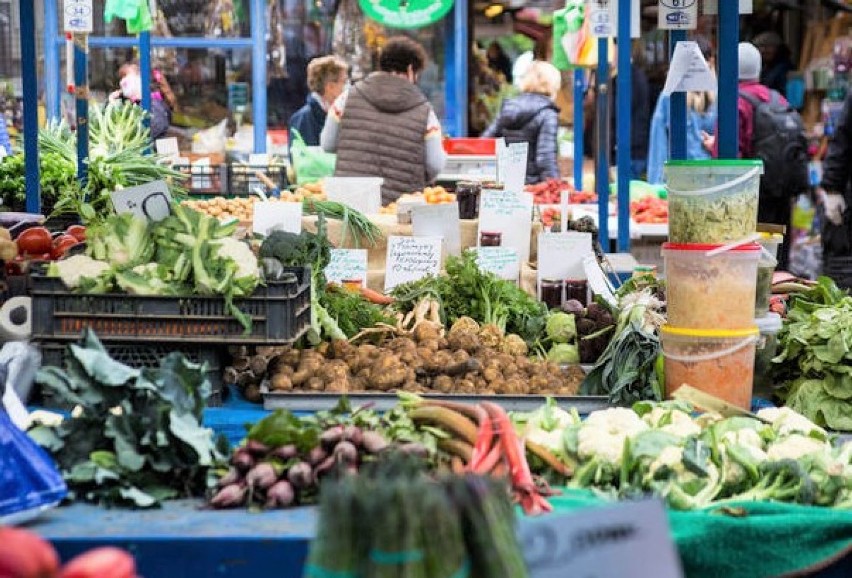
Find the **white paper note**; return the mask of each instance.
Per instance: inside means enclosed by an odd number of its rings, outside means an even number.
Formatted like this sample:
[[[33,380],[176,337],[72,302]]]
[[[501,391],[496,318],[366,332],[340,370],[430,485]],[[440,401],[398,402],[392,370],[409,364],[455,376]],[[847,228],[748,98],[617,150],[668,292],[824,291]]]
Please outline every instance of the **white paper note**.
[[[348,281],[360,280],[362,286],[366,287],[367,282],[368,262],[368,254],[366,249],[331,249],[330,254],[330,260],[325,269],[325,275],[328,282],[341,283]]]
[[[529,143],[515,143],[507,146],[504,139],[497,140],[497,164],[498,182],[502,183],[505,191],[521,192],[524,187],[526,175],[527,159],[529,147]]]
[[[526,263],[529,259],[533,204],[533,196],[529,193],[502,191],[497,191],[484,189],[480,196],[480,205],[478,239],[483,232],[495,232],[501,234],[501,246],[514,248],[518,253],[520,263]]]
[[[717,91],[717,78],[707,63],[697,43],[693,41],[681,41],[676,45],[663,91],[664,94],[670,94],[674,92],[701,91]]]
[[[542,280],[553,279],[564,280],[587,279],[582,261],[589,255],[593,255],[592,238],[591,233],[584,233],[570,231],[563,233],[540,233],[538,237],[538,267],[537,274],[539,286]]]
[[[418,204],[411,207],[413,237],[426,237],[435,236],[443,238],[447,255],[457,256],[461,254],[461,236],[458,204],[454,202],[434,205]]]
[[[254,203],[253,231],[266,236],[272,231],[278,229],[300,235],[302,227],[302,203],[295,202],[266,201]]]
[[[517,282],[520,274],[520,265],[517,252],[515,249],[508,247],[479,247],[476,249],[477,255],[477,264],[481,270],[490,272],[502,279]]]
[[[437,275],[441,270],[443,240],[439,237],[422,237],[390,236],[388,242],[386,265],[385,290],[388,291],[401,284],[421,279],[429,275]]]
[[[338,202],[366,215],[374,215],[379,213],[382,205],[381,200],[381,186],[383,182],[383,178],[365,177],[329,177],[323,180],[323,186],[329,201]]]
[[[171,197],[167,183],[159,179],[139,186],[125,188],[111,193],[111,199],[116,213],[133,213],[136,217],[156,222],[168,217],[171,213]]]
[[[173,137],[163,138],[155,140],[155,149],[158,155],[166,157],[175,157],[180,155],[180,152],[177,138]]]

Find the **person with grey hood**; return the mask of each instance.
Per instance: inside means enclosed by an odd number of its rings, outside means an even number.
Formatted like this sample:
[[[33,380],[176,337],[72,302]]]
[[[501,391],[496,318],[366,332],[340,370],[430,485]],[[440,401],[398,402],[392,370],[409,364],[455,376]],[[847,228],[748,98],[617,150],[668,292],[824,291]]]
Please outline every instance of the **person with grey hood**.
[[[446,159],[442,144],[441,127],[433,109],[416,83],[426,64],[426,55],[422,46],[410,38],[401,36],[389,38],[382,50],[379,61],[379,71],[371,74],[340,96],[329,110],[320,138],[320,144],[323,150],[336,153],[335,177],[383,177],[382,202],[386,205],[395,201],[404,194],[423,190],[443,169]]]
[[[497,138],[504,137],[508,144],[523,142],[529,143],[525,183],[530,184],[561,178],[557,158],[557,140],[559,108],[553,103],[561,86],[561,74],[552,64],[542,61],[534,61],[519,84],[523,94],[504,102],[497,117],[481,136],[487,138]]]

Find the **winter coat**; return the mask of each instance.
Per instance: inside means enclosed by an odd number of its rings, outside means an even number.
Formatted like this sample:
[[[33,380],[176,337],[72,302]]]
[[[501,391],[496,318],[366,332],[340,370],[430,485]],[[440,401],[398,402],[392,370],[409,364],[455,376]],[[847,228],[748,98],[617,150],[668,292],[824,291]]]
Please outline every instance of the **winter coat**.
[[[540,94],[525,93],[504,102],[497,117],[481,136],[488,138],[505,138],[507,144],[525,142],[529,144],[527,162],[526,183],[531,184],[560,177],[557,155],[558,108],[549,97]]]
[[[319,146],[320,142],[320,135],[326,120],[327,114],[316,94],[312,93],[308,97],[305,105],[298,110],[290,117],[289,124],[290,135],[289,142],[294,142],[292,131],[297,130],[305,142],[309,146]]]

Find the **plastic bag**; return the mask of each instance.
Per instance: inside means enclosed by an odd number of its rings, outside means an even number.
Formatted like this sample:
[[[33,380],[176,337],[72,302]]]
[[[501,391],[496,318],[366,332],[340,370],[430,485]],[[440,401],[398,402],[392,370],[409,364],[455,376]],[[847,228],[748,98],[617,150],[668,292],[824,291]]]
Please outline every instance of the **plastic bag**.
[[[294,141],[290,145],[290,150],[292,161],[296,176],[297,184],[311,183],[333,175],[335,169],[336,155],[324,151],[318,147],[309,147],[295,128],[292,132]]]

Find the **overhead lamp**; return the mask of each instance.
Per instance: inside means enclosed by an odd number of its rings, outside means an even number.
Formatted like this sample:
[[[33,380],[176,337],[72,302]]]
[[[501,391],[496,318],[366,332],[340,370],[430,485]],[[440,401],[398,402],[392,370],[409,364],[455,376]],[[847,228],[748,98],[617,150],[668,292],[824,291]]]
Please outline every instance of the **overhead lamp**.
[[[498,4],[494,3],[496,4],[491,4],[484,9],[484,14],[488,19],[494,18],[500,15],[504,12],[505,8],[502,4]]]

